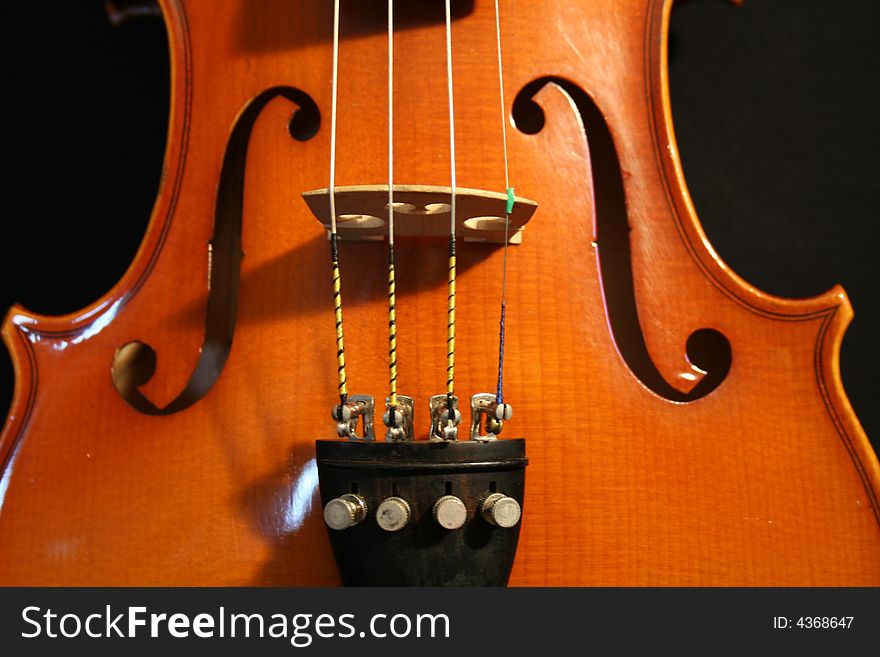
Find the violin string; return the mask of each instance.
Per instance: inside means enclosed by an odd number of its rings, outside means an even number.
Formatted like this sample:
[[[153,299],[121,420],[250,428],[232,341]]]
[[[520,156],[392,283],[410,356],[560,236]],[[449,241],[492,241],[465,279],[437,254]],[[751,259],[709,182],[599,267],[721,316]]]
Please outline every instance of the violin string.
[[[496,403],[503,404],[503,373],[504,357],[507,273],[510,215],[513,209],[514,191],[510,186],[509,175],[506,110],[504,87],[499,2],[495,0],[495,21],[498,64],[498,73],[500,93],[500,102],[504,167],[504,176],[507,199],[505,211],[505,228],[503,253],[501,302],[500,310],[498,367],[497,376]]]
[[[395,426],[395,409],[398,403],[397,394],[397,357],[396,294],[394,239],[394,207],[393,184],[394,163],[393,124],[393,59],[394,55],[393,38],[393,0],[388,0],[388,102],[388,259],[389,340],[389,401],[390,409],[389,418],[391,426]]]
[[[335,200],[336,142],[337,124],[337,96],[338,74],[339,32],[339,0],[334,0],[333,40],[331,96],[331,116],[329,194],[331,221],[331,233],[330,238],[333,294],[337,351],[338,387],[340,398],[340,405],[344,406],[347,402],[347,382],[345,364],[341,287],[341,280],[339,262],[336,207]]]
[[[452,56],[451,27],[451,15],[450,0],[445,0],[446,40],[446,52],[448,96],[451,184],[450,223],[449,249],[447,335],[447,404],[451,409],[454,390],[455,332],[455,300],[456,266],[456,166]]]

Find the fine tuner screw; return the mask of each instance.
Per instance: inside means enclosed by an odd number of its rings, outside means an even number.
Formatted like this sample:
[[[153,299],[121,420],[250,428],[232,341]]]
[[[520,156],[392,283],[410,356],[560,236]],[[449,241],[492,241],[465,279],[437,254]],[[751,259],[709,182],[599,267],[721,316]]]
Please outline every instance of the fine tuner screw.
[[[502,421],[508,420],[512,417],[513,411],[513,407],[509,404],[504,403],[500,403],[495,406],[494,415],[497,420]]]
[[[351,409],[346,405],[334,405],[331,411],[331,418],[338,422],[348,422],[351,418]]]

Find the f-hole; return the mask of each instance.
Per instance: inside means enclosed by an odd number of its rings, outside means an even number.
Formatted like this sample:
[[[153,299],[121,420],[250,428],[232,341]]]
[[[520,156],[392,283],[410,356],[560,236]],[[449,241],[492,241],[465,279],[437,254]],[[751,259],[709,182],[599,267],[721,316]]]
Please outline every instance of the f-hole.
[[[136,410],[149,415],[167,415],[184,410],[204,397],[218,380],[231,350],[236,320],[240,280],[242,220],[245,174],[248,146],[253,127],[264,107],[279,95],[298,106],[286,130],[295,140],[306,141],[317,133],[320,123],[320,112],[312,98],[301,90],[290,87],[273,87],[253,98],[240,114],[231,132],[222,163],[215,208],[214,229],[208,248],[209,268],[210,275],[204,337],[198,362],[185,388],[165,407],[159,408],[139,390],[155,373],[156,351],[144,342],[136,341],[125,344],[114,355],[111,371],[114,385],[121,396]]]
[[[727,338],[715,329],[703,328],[694,331],[686,341],[685,349],[688,360],[706,374],[688,393],[681,392],[664,379],[651,359],[639,321],[634,289],[628,222],[621,168],[609,128],[593,99],[582,89],[567,79],[545,76],[530,83],[518,93],[512,108],[512,117],[517,129],[526,134],[536,134],[542,130],[547,119],[542,108],[533,99],[546,84],[555,84],[571,98],[581,118],[586,135],[591,160],[599,261],[609,324],[616,344],[630,371],[649,389],[670,401],[687,402],[704,397],[719,386],[728,374],[732,360],[731,347]]]

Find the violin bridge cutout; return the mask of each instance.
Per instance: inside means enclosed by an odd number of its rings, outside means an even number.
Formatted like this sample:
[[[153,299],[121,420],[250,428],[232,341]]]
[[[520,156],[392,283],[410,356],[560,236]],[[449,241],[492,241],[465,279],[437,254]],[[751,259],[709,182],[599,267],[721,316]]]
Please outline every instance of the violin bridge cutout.
[[[394,200],[393,204],[395,236],[448,236],[449,228],[451,187],[408,185],[393,185]],[[337,232],[339,239],[353,241],[379,241],[387,238],[388,184],[335,187],[335,203],[337,210]],[[505,243],[506,209],[508,198],[506,193],[456,187],[456,234],[466,242]],[[508,244],[521,244],[525,227],[537,208],[537,202],[520,197],[514,197],[514,205],[509,217]],[[329,190],[325,188],[302,193],[303,198],[315,217],[329,231],[330,221]]]

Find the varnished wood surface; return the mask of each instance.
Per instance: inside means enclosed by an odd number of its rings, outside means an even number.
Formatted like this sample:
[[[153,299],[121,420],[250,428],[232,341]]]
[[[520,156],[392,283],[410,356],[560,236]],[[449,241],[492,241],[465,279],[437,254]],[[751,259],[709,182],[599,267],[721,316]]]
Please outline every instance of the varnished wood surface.
[[[335,383],[326,240],[298,193],[327,186],[330,9],[300,21],[291,2],[165,3],[173,54],[173,103],[165,179],[144,244],[128,273],[111,293],[83,312],[52,319],[13,308],[3,328],[19,381],[0,445],[4,482],[0,522],[0,582],[11,584],[329,584],[337,581],[315,491],[312,440],[333,434],[327,414]],[[509,103],[526,84],[547,75],[578,86],[593,98],[609,127],[623,173],[638,316],[648,352],[665,382],[685,394],[701,375],[684,356],[690,332],[708,326],[728,337],[734,359],[721,386],[694,402],[672,402],[649,390],[630,369],[610,333],[597,257],[587,142],[564,86],[548,84],[536,96],[547,120],[535,136],[510,130],[511,176],[519,194],[539,202],[525,242],[510,253],[506,393],[517,409],[510,431],[527,438],[530,461],[521,542],[511,584],[879,584],[878,464],[841,389],[836,355],[851,311],[840,288],[804,302],[771,298],[742,283],[707,248],[684,187],[671,130],[663,61],[668,7],[660,2],[516,2],[504,3],[505,83]],[[255,124],[246,171],[241,286],[233,347],[219,380],[205,397],[180,413],[148,417],[126,405],[111,382],[110,365],[117,348],[135,339],[150,343],[158,354],[156,373],[142,391],[160,407],[172,400],[189,380],[203,339],[209,242],[220,166],[232,124],[250,99],[276,85],[291,85],[313,96],[326,122],[313,140],[294,142],[286,131],[293,106],[283,98],[272,100]],[[448,185],[444,72],[442,26],[423,22],[397,33],[398,71],[396,170],[402,184]],[[491,6],[477,1],[473,13],[456,20],[456,88],[460,186],[503,190]],[[342,27],[358,33],[344,42],[341,65],[338,184],[382,184],[385,173],[384,34],[362,29],[364,17],[348,15]],[[400,390],[422,402],[442,389],[445,336],[444,243],[416,239],[399,247]],[[346,244],[342,259],[351,390],[382,396],[385,390],[384,249],[378,244]],[[501,252],[487,245],[462,245],[460,254],[458,387],[462,396],[493,388],[497,336],[495,322]]]

